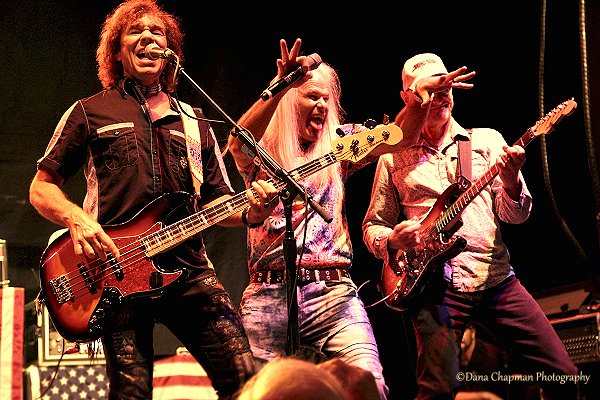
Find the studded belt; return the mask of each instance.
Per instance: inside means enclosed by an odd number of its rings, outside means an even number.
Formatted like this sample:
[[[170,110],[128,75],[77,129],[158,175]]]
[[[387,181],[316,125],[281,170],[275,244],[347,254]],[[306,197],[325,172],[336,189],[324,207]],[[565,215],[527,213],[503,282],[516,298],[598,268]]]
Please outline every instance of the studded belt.
[[[340,281],[345,277],[349,279],[350,275],[347,270],[339,269],[299,269],[297,278],[299,282],[339,281]],[[253,273],[250,277],[250,283],[266,283],[270,284],[277,283],[283,283],[286,274],[284,270],[278,270],[274,271],[262,271]]]

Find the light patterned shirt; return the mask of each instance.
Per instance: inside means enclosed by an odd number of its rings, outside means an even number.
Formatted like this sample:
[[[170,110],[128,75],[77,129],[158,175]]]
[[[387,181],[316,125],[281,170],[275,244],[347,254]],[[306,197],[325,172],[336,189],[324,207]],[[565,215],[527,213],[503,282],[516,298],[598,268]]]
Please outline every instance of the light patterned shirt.
[[[458,144],[456,140],[459,135],[470,137],[471,143],[472,173],[471,182],[475,182],[492,167],[506,142],[498,131],[487,128],[474,129],[469,133],[452,119],[449,140],[438,149],[431,147],[423,139],[417,144],[401,151],[381,156],[377,165],[371,201],[363,222],[363,239],[368,248],[376,257],[388,262],[395,252],[388,252],[387,237],[398,222],[404,219],[414,219],[421,221],[428,217],[436,201],[450,185],[456,182],[457,176]],[[523,223],[531,212],[532,199],[520,171],[521,191],[519,201],[513,201],[504,191],[500,177],[496,175],[464,209],[461,215],[462,225],[455,234],[466,239],[467,244],[463,251],[444,264],[444,277],[457,290],[467,292],[477,291],[492,287],[514,273],[508,251],[500,233],[500,220],[512,224]]]

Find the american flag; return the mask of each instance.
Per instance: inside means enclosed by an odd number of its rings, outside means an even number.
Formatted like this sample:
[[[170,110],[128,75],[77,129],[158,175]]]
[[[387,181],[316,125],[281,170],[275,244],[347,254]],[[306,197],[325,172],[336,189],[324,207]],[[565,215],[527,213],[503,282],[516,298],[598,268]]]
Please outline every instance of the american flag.
[[[107,399],[108,395],[108,378],[107,378],[104,365],[89,365],[67,366],[50,366],[38,367],[35,365],[31,365],[26,370],[30,386],[29,395],[29,400],[73,400],[77,399],[98,400],[102,400]]]
[[[183,354],[155,361],[153,384],[153,400],[212,400],[218,398],[206,373],[197,361],[190,354]]]
[[[78,399],[95,400],[102,400],[107,399],[109,385],[105,370],[105,365],[58,366],[38,367],[32,364],[27,370],[30,387],[28,400],[74,400]],[[155,361],[153,385],[153,400],[211,400],[218,398],[203,368],[189,355],[178,355]]]
[[[23,386],[22,372],[23,366],[24,304],[24,288],[17,288],[0,285],[0,399],[5,400],[20,400]]]

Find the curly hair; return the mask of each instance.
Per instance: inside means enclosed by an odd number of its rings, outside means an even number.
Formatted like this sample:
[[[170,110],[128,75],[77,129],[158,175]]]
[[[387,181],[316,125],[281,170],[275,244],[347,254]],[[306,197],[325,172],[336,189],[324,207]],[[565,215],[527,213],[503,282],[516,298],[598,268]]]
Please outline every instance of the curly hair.
[[[166,11],[153,0],[126,0],[114,9],[107,17],[103,24],[100,36],[100,42],[96,52],[96,58],[98,65],[98,76],[102,85],[105,89],[115,86],[124,75],[122,63],[117,58],[121,48],[121,36],[125,28],[132,22],[146,15],[151,15],[160,19],[165,24],[168,47],[179,57],[180,64],[184,60],[182,52],[184,35],[181,28],[179,19]],[[170,92],[174,90],[176,84],[175,68],[171,63],[167,63],[161,75],[160,84]]]

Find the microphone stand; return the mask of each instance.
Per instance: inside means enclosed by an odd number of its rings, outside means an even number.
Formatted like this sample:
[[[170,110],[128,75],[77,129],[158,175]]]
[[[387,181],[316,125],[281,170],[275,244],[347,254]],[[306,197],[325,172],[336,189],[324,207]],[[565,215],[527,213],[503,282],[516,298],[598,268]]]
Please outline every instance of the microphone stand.
[[[286,220],[286,228],[283,243],[283,250],[286,267],[285,280],[287,297],[288,317],[286,348],[286,354],[293,355],[299,348],[297,291],[296,250],[296,244],[292,221],[292,204],[296,196],[300,194],[307,200],[309,204],[328,224],[332,219],[324,209],[292,178],[290,174],[257,143],[249,131],[239,125],[227,114],[217,104],[185,71],[182,67],[179,67],[179,74],[184,76],[189,82],[210,104],[217,112],[235,128],[230,135],[239,139],[250,149],[254,149],[256,154],[261,158],[262,164],[275,176],[285,184],[285,188],[280,191],[279,195],[284,206],[284,212]]]

